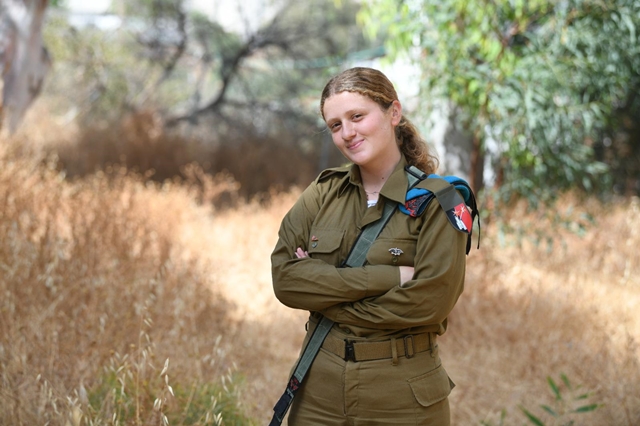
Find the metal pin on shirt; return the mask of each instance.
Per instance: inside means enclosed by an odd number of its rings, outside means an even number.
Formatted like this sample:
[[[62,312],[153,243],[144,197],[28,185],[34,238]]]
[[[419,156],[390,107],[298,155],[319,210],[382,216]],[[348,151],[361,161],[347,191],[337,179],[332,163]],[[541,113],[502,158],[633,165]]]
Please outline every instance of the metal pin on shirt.
[[[399,248],[390,248],[388,251],[391,253],[392,257],[392,261],[394,264],[398,262],[398,257],[405,252]]]

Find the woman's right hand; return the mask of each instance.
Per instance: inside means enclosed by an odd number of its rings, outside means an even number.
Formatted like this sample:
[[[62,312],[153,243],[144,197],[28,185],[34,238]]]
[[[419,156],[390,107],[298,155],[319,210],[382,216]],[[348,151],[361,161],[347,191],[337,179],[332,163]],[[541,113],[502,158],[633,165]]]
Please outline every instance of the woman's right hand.
[[[309,257],[308,251],[303,250],[301,247],[298,247],[295,253],[295,256],[298,258],[305,258]]]
[[[414,267],[406,266],[401,266],[399,267],[400,273],[400,287],[404,287],[405,283],[413,279],[414,269]]]

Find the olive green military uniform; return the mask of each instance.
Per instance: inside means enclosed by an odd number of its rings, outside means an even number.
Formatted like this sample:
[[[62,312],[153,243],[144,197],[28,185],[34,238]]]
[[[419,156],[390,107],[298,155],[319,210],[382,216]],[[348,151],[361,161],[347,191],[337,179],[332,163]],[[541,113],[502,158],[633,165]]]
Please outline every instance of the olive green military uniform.
[[[273,285],[277,298],[288,307],[310,311],[310,332],[315,326],[320,313],[336,323],[324,343],[293,403],[289,416],[289,425],[449,425],[448,396],[453,386],[440,362],[435,337],[445,332],[448,316],[462,292],[465,273],[467,234],[456,231],[435,198],[423,214],[414,218],[397,210],[369,249],[366,266],[351,268],[340,267],[363,227],[381,217],[385,198],[404,204],[408,183],[404,168],[407,162],[403,158],[382,188],[377,206],[368,208],[357,165],[326,170],[304,192],[283,220],[272,258]],[[399,265],[415,267],[414,278],[401,287]],[[295,252],[298,246],[309,252],[309,258],[296,259]],[[350,349],[345,341],[355,342]]]

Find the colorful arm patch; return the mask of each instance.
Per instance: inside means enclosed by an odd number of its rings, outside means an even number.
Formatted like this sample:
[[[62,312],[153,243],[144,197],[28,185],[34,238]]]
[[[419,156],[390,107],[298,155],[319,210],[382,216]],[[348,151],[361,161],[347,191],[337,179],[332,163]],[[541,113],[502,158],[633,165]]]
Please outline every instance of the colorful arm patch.
[[[464,232],[468,234],[471,232],[473,221],[470,213],[468,208],[464,203],[460,203],[460,204],[451,209],[446,211],[446,213],[451,224],[460,231]]]
[[[443,179],[452,186],[437,192],[437,197],[451,224],[456,229],[465,233],[470,234],[473,226],[473,218],[472,213],[466,204],[475,205],[475,200],[468,185],[464,180],[454,176],[448,176],[442,177],[433,173],[429,178]],[[399,205],[400,210],[411,217],[417,217],[421,215],[429,204],[436,196],[432,191],[421,188],[413,188],[407,192],[405,205]]]

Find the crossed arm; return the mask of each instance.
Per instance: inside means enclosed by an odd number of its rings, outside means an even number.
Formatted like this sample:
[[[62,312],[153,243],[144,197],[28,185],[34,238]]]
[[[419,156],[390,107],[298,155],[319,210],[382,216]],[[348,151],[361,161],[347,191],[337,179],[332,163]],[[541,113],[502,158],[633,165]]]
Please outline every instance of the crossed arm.
[[[289,227],[285,217],[272,258],[275,294],[282,303],[293,308],[319,312],[339,323],[383,329],[400,329],[427,324],[440,324],[449,314],[463,289],[466,259],[466,243],[467,235],[457,231],[449,224],[446,215],[436,202],[432,204],[424,214],[422,227],[417,244],[414,266],[370,265],[353,268],[340,268],[311,257],[303,248],[304,241],[290,230],[302,228],[298,222]]]
[[[400,287],[403,287],[404,284],[413,278],[414,271],[415,267],[405,266],[399,266],[400,278]],[[309,253],[298,246],[295,253],[296,258],[301,259],[309,257]]]

